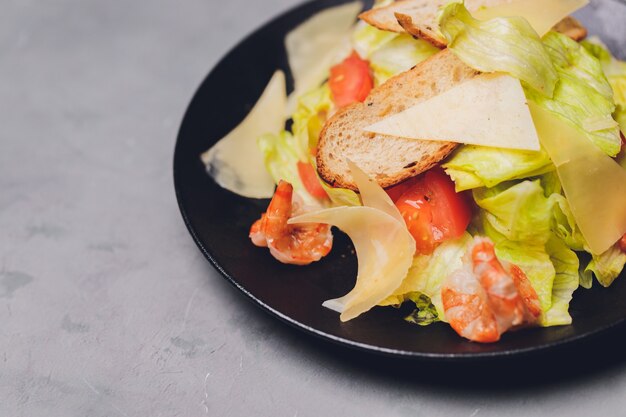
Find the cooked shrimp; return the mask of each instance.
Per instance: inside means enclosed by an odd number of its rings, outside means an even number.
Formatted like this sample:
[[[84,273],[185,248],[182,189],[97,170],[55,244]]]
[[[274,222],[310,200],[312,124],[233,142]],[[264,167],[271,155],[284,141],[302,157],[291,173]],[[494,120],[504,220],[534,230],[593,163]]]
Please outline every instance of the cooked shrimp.
[[[535,290],[532,286],[526,275],[520,267],[514,264],[504,262],[503,264],[513,279],[516,287],[523,301],[526,308],[525,312],[524,321],[527,324],[534,324],[537,320],[541,313],[541,309],[538,296]]]
[[[270,253],[279,261],[287,264],[306,265],[319,260],[330,252],[332,245],[332,235],[329,224],[306,224],[290,225],[286,222],[298,209],[297,204],[293,204],[293,186],[287,182],[281,181],[276,190],[266,212],[252,225],[249,236],[255,245],[263,247],[269,247]]]
[[[442,288],[442,299],[446,318],[453,329],[461,336],[473,341],[487,343],[499,340],[500,334],[498,330],[495,317],[489,305],[485,291],[473,274],[467,267],[453,272],[447,279]]]
[[[267,247],[267,240],[265,236],[264,229],[265,219],[266,217],[264,212],[259,219],[252,224],[249,234],[249,236],[252,241],[254,245],[261,247]]]
[[[464,268],[455,272],[448,277],[442,288],[442,299],[446,318],[457,333],[470,340],[487,343],[497,341],[503,333],[512,328],[535,323],[541,311],[537,295],[522,270],[515,265],[500,262],[495,255],[494,244],[488,239],[477,237],[464,259]]]

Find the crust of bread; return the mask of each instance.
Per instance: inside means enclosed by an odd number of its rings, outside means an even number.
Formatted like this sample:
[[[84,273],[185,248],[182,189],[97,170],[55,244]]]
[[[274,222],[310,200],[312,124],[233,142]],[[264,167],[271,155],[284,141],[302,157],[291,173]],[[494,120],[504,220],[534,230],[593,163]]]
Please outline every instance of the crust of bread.
[[[409,139],[366,132],[364,128],[390,115],[398,113],[418,103],[440,94],[455,86],[475,77],[479,72],[467,66],[448,50],[444,50],[406,72],[398,75],[373,90],[364,103],[355,103],[341,109],[327,121],[320,135],[316,160],[319,174],[329,185],[357,190],[346,161],[353,161],[380,185],[384,188],[388,188],[429,169],[445,158],[457,147],[458,143]]]
[[[425,40],[438,48],[443,49],[447,47],[447,40],[439,35],[431,28],[426,26],[415,24],[413,23],[413,19],[410,15],[399,13],[395,13],[395,17],[402,28],[409,34],[416,38]]]

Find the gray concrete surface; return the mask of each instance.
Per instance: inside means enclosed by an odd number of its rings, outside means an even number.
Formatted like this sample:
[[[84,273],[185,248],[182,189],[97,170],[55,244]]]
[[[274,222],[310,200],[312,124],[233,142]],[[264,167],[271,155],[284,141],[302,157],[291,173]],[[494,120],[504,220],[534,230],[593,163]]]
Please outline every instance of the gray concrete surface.
[[[428,376],[416,374],[414,384],[338,360],[308,339],[259,311],[223,280],[202,257],[186,231],[177,209],[172,184],[171,162],[176,133],[185,108],[198,83],[225,52],[253,28],[299,0],[185,0],[109,0],[0,0],[0,416],[14,417],[195,416],[445,416],[624,415],[626,408],[626,367],[622,364],[559,384],[496,391],[462,391],[427,384]]]

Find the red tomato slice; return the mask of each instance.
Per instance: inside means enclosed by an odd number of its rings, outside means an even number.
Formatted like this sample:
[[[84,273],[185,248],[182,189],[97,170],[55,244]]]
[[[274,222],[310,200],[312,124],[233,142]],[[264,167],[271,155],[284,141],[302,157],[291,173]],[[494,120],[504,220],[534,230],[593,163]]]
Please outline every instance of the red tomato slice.
[[[305,188],[313,197],[320,198],[326,198],[327,194],[321,185],[318,177],[312,164],[306,162],[298,161],[297,166],[298,172],[301,180]]]
[[[342,107],[355,102],[363,102],[366,98],[373,87],[373,82],[368,61],[362,60],[355,51],[349,57],[339,64],[330,69],[329,85],[334,103],[338,107]]]
[[[395,203],[404,218],[408,229],[416,241],[417,253],[428,254],[432,253],[438,244],[446,240],[460,237],[466,229],[471,219],[471,207],[463,195],[455,192],[453,181],[440,168],[429,170],[424,176],[419,177],[408,190],[404,192]]]
[[[385,190],[390,197],[394,203],[407,191],[418,181],[422,179],[419,177],[413,177],[403,182],[389,188]]]
[[[620,239],[619,244],[621,250],[626,253],[626,234]]]

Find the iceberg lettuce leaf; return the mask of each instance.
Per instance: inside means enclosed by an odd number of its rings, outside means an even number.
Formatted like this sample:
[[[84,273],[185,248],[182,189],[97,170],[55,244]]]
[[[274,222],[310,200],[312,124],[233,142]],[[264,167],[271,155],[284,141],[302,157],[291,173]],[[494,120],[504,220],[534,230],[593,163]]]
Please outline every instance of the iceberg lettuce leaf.
[[[397,33],[381,30],[368,24],[363,21],[360,21],[352,35],[352,44],[354,49],[362,59],[368,59],[375,52],[399,36],[399,34]]]
[[[483,21],[473,18],[463,3],[450,3],[441,10],[439,18],[439,28],[448,42],[448,47],[464,62],[471,67],[483,72],[505,72],[521,80],[541,95],[551,97],[554,91],[558,76],[553,64],[539,37],[528,21],[520,17],[501,17]]]
[[[626,62],[616,59],[601,41],[596,36],[580,42],[582,46],[595,57],[598,59],[602,66],[604,72],[613,91],[613,95],[615,103],[622,106],[626,106]]]
[[[440,51],[440,50],[428,42],[421,39],[415,39],[407,34],[397,34],[397,36],[375,51],[369,57],[370,65],[373,71],[377,86],[381,84],[396,75],[409,70],[414,66]]]
[[[379,305],[398,305],[410,298],[410,294],[415,293],[423,294],[430,298],[437,311],[439,318],[445,321],[445,317],[441,295],[441,287],[445,279],[453,272],[462,267],[462,258],[473,238],[466,232],[461,238],[444,242],[436,248],[432,255],[418,255],[413,258],[412,264],[406,277],[394,293],[382,301]]]
[[[333,108],[333,104],[328,83],[324,83],[323,85],[305,94],[298,99],[296,110],[292,117],[293,122],[292,129],[293,133],[297,140],[296,147],[300,160],[304,161],[309,159],[311,154],[310,150],[316,147],[320,132],[329,114]]]
[[[321,130],[328,116],[333,109],[333,104],[328,83],[324,83],[323,85],[305,94],[298,99],[296,110],[292,117],[293,123],[292,128],[294,140],[288,142],[291,146],[289,151],[284,151],[291,157],[297,156],[298,160],[302,161],[306,161],[316,167],[315,159],[313,156],[313,151],[317,146],[318,141]],[[346,205],[351,206],[361,205],[358,195],[353,190],[332,187],[327,184],[318,176],[320,183],[326,192],[333,205],[338,206]]]
[[[486,221],[499,233],[509,240],[519,242],[526,242],[538,245],[545,245],[550,238],[553,203],[545,196],[539,180],[525,181],[518,183],[504,183],[492,188],[481,188],[473,191],[474,199],[478,206],[484,210],[480,212]]]
[[[492,187],[502,182],[517,179],[540,175],[554,170],[554,166],[545,151],[523,151],[470,145],[466,145],[457,150],[453,155],[443,166],[446,171],[455,182],[457,191],[472,189],[482,187]]]
[[[583,131],[592,142],[608,155],[615,156],[619,152],[621,145],[618,126],[613,117],[615,106],[612,89],[603,71],[601,63],[586,49],[566,36],[555,32],[549,32],[543,39],[543,43],[558,71],[559,79],[552,97],[547,97],[527,88],[526,92],[527,98],[543,108],[574,124],[579,130]]]
[[[288,182],[293,185],[295,192],[300,193],[305,190],[300,178],[297,168],[297,163],[300,159],[299,155],[297,142],[294,136],[288,131],[284,131],[278,134],[267,134],[260,136],[257,140],[257,144],[263,155],[266,169],[269,173],[276,184],[283,180]]]
[[[441,321],[436,308],[433,304],[429,297],[424,294],[414,292],[406,295],[406,299],[414,303],[416,307],[414,311],[404,318],[407,322],[423,326],[429,325],[436,322]]]
[[[587,273],[591,272],[602,286],[606,287],[610,286],[619,275],[623,269],[626,262],[626,255],[617,244],[603,254],[599,255],[594,255],[588,265],[586,266],[585,271]]]
[[[545,326],[564,325],[571,324],[572,320],[568,310],[574,291],[579,287],[579,259],[575,252],[568,248],[561,239],[552,237],[546,246],[547,253],[548,253],[555,270],[555,275],[552,286],[552,292],[551,307],[542,315],[541,324]]]

